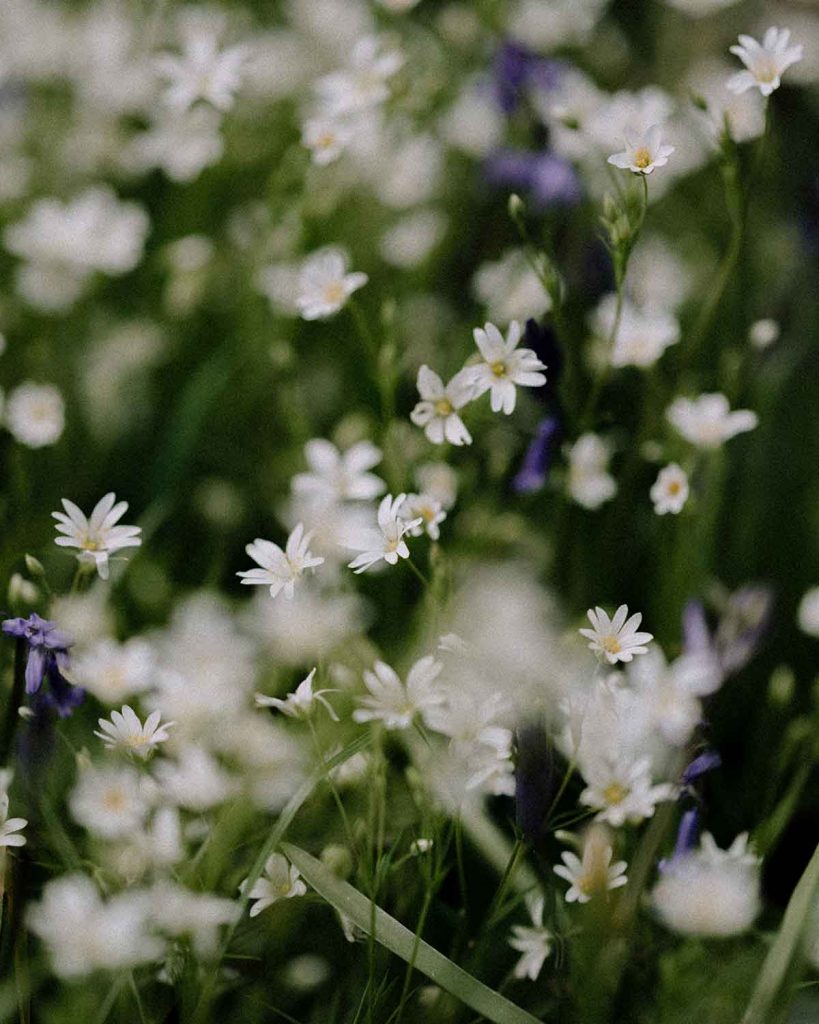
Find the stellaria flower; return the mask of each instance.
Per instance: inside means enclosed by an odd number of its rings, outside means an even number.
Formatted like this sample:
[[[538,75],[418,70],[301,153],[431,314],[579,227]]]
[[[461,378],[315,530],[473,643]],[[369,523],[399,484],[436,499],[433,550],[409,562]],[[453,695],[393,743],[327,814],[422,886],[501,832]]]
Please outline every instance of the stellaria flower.
[[[367,36],[358,41],[351,52],[348,66],[343,70],[326,75],[317,81],[316,90],[322,111],[330,117],[347,116],[364,112],[383,103],[390,96],[389,81],[404,64],[404,57],[399,51],[387,49],[385,37]]]
[[[666,418],[687,441],[702,448],[713,449],[720,447],[724,442],[741,433],[752,430],[758,425],[758,416],[750,410],[739,410],[731,411],[728,400],[723,393],[706,393],[694,399],[682,397],[676,398],[667,409]]]
[[[0,770],[0,847],[19,847],[25,845],[26,837],[20,834],[22,829],[26,827],[28,822],[25,818],[8,818],[9,804],[8,788],[11,784],[13,773],[10,769]]]
[[[650,759],[642,758],[633,763],[625,759],[615,764],[599,759],[584,766],[587,787],[581,794],[579,802],[597,811],[597,820],[608,823],[617,829],[628,822],[634,824],[653,816],[657,803],[672,799],[676,794],[676,788],[669,783],[652,784]]]
[[[372,671],[365,671],[363,676],[369,695],[360,699],[358,709],[352,714],[355,722],[381,721],[388,730],[398,730],[408,728],[412,723],[416,715],[439,705],[444,701],[444,694],[433,685],[442,671],[443,665],[431,656],[426,656],[415,663],[409,671],[405,685],[392,667],[381,661],[376,661]]]
[[[665,166],[668,162],[668,157],[675,151],[675,147],[662,143],[662,132],[660,126],[655,124],[650,127],[644,132],[638,132],[631,129],[625,131],[626,150],[608,157],[608,163],[622,169],[628,169],[634,173],[646,175],[650,174],[656,169]]]
[[[304,320],[328,319],[344,306],[352,293],[364,286],[369,280],[365,273],[348,271],[348,256],[345,250],[335,247],[328,247],[312,254],[302,265],[299,275],[298,295],[296,305]]]
[[[386,485],[382,479],[369,471],[381,461],[382,451],[369,441],[358,441],[342,453],[332,442],[325,439],[316,438],[307,442],[304,449],[309,471],[296,474],[291,483],[294,493],[316,501],[326,502],[349,501],[369,501],[383,493]]]
[[[39,448],[56,443],[63,434],[65,419],[65,406],[60,392],[52,385],[24,382],[10,392],[5,405],[4,416],[5,426],[18,442],[32,448]]]
[[[540,371],[547,369],[531,349],[521,349],[517,347],[522,335],[519,321],[512,321],[505,338],[494,324],[487,322],[483,328],[474,328],[473,335],[483,361],[469,370],[476,389],[475,398],[489,390],[492,411],[510,414],[514,411],[516,400],[516,386],[539,387],[546,383],[546,377]]]
[[[237,573],[245,585],[269,585],[271,597],[275,597],[283,590],[286,598],[292,599],[296,583],[307,569],[316,567],[324,563],[324,558],[312,555],[309,549],[311,533],[305,534],[303,524],[299,523],[290,534],[284,550],[278,545],[270,541],[258,538],[246,547],[246,553],[261,567]]]
[[[69,666],[68,650],[74,642],[67,634],[57,628],[55,623],[43,619],[35,613],[27,618],[15,618],[2,621],[2,632],[25,641],[28,649],[25,673],[26,694],[34,694],[40,691],[44,679],[49,683],[48,693],[44,695],[46,705],[55,708],[60,717],[67,717],[84,700],[84,689],[73,685],[62,674]]]
[[[580,629],[579,632],[590,641],[589,648],[611,665],[621,662],[630,662],[635,655],[647,653],[647,645],[653,638],[653,634],[637,631],[642,619],[641,613],[635,613],[629,619],[627,605],[620,605],[612,618],[600,607],[588,610],[587,614],[593,628]]]
[[[144,760],[148,759],[159,744],[168,739],[168,730],[176,723],[168,722],[160,724],[161,710],[156,710],[150,713],[143,724],[130,706],[123,705],[121,712],[112,711],[110,720],[101,718],[97,721],[101,731],[95,731],[94,735],[101,739],[108,750],[123,749]]]
[[[75,548],[79,551],[77,558],[82,565],[94,565],[102,580],[109,577],[109,556],[117,551],[141,545],[141,527],[116,524],[129,507],[126,501],[117,502],[114,492],[109,492],[95,506],[90,517],[86,517],[77,505],[67,499],[61,499],[65,512],[53,512],[52,516],[57,522],[56,530],[64,536],[59,536],[54,540],[58,546]]]
[[[440,501],[431,494],[423,493],[409,493],[400,509],[400,517],[414,524],[409,531],[411,536],[421,536],[424,532],[433,540],[438,540],[440,536],[439,524],[446,519],[447,513]]]
[[[592,432],[586,432],[570,447],[567,453],[569,468],[567,487],[571,498],[584,508],[592,511],[613,498],[617,491],[617,484],[614,477],[607,471],[611,454],[610,447],[606,440]]]
[[[611,845],[606,841],[606,831],[593,828],[588,833],[583,844],[582,859],[570,851],[565,851],[560,855],[564,864],[554,867],[554,873],[571,884],[565,895],[566,902],[588,903],[594,895],[612,890],[626,885],[628,881],[626,874],[627,864],[623,861],[611,863],[613,852]]]
[[[156,70],[168,81],[167,89],[163,97],[167,105],[180,112],[185,112],[199,100],[209,103],[223,113],[232,107],[241,82],[241,68],[248,54],[247,46],[237,45],[223,49],[219,48],[219,33],[211,28],[190,25],[184,37],[181,55],[166,53],[155,59]]]
[[[337,714],[323,695],[336,691],[328,689],[313,691],[312,686],[317,669],[313,668],[305,679],[301,681],[295,691],[288,694],[285,699],[272,697],[259,693],[255,694],[255,702],[258,707],[269,707],[274,708],[291,717],[300,718],[308,718],[313,712],[317,703],[321,704],[327,711],[333,721],[339,721]]]
[[[761,94],[767,98],[781,85],[781,76],[788,67],[802,60],[803,48],[801,44],[790,45],[790,30],[771,27],[766,31],[761,44],[755,39],[747,35],[739,35],[739,44],[730,47],[730,52],[739,57],[746,69],[733,75],[727,82],[727,88],[738,95],[752,88],[758,88]]]
[[[361,534],[358,540],[345,546],[362,551],[348,566],[359,574],[382,560],[394,566],[400,558],[405,559],[409,557],[409,550],[404,537],[412,532],[422,521],[421,517],[411,520],[402,519],[401,514],[406,495],[400,494],[395,497],[388,495],[383,498],[378,509],[377,518],[378,529],[369,530]]]
[[[472,437],[457,412],[475,397],[475,386],[471,369],[465,369],[456,374],[445,387],[442,379],[426,365],[422,365],[418,371],[417,386],[421,399],[410,413],[410,418],[415,425],[422,427],[428,440],[435,444],[447,442],[457,446],[472,444]]]
[[[281,899],[287,899],[304,895],[307,890],[306,884],[301,878],[298,869],[287,861],[283,854],[274,853],[268,859],[265,865],[263,875],[258,878],[250,890],[246,891],[249,879],[245,879],[239,886],[240,891],[244,897],[253,902],[248,913],[251,918],[257,916],[265,909]]]
[[[534,981],[539,975],[545,960],[551,953],[553,942],[553,933],[543,925],[544,898],[540,895],[529,900],[527,904],[531,920],[531,925],[515,925],[512,929],[512,936],[508,941],[510,946],[522,954],[514,969],[514,977],[520,979],[527,978]]]
[[[661,469],[655,482],[651,487],[650,495],[655,511],[659,516],[667,513],[678,514],[684,506],[689,496],[689,490],[688,477],[682,468],[676,463],[671,463]]]

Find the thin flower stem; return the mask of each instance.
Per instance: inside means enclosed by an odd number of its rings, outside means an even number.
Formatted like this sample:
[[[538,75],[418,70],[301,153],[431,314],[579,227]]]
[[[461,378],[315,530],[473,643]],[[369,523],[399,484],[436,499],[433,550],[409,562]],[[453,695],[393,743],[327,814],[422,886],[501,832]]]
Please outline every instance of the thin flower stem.
[[[411,956],[406,968],[403,986],[395,1019],[395,1024],[400,1024],[406,1003],[409,996],[411,982],[426,921],[434,893],[434,888],[432,884],[426,887],[424,898],[415,930],[415,940]]]
[[[0,737],[0,766],[6,766],[10,758],[19,717],[19,709],[23,702],[25,693],[25,675],[27,652],[27,645],[24,638],[18,637],[16,641],[14,658],[13,683],[7,707],[3,731]]]
[[[414,562],[410,556],[405,561],[413,573],[419,580],[427,591],[430,591],[431,585],[429,580],[421,571]]]

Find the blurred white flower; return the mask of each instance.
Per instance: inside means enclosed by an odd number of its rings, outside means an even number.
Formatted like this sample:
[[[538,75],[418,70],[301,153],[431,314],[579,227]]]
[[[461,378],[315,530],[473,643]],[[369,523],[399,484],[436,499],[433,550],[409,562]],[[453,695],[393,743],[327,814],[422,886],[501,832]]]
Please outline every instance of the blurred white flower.
[[[313,668],[305,679],[301,681],[295,691],[288,694],[285,699],[276,698],[259,693],[255,694],[255,702],[258,707],[269,707],[274,708],[291,717],[300,718],[308,718],[313,714],[316,704],[321,704],[333,720],[338,722],[339,718],[327,700],[324,694],[338,691],[328,689],[313,691],[313,682],[317,669]]]
[[[404,537],[423,521],[419,517],[414,520],[406,520],[401,517],[401,509],[406,498],[406,494],[400,494],[395,497],[388,495],[382,499],[377,514],[377,529],[364,531],[356,538],[352,539],[346,546],[361,552],[349,565],[356,573],[360,573],[382,561],[394,566],[399,560],[409,558],[409,551]]]
[[[50,385],[41,385],[30,382],[24,382],[12,390],[7,398],[3,415],[5,426],[17,441],[31,448],[39,448],[56,443],[63,434],[65,419],[65,408],[62,396],[58,389]]]
[[[752,347],[758,350],[765,350],[774,344],[779,338],[781,329],[779,324],[775,319],[765,318],[754,322],[749,329],[749,340]]]
[[[586,509],[594,510],[615,496],[617,490],[617,483],[608,471],[610,452],[608,444],[596,434],[588,432],[580,436],[568,451],[569,471],[567,485],[572,499]]]
[[[468,367],[468,372],[475,389],[475,398],[489,390],[492,412],[503,412],[508,415],[513,412],[516,404],[516,386],[539,387],[546,383],[546,376],[539,371],[547,369],[532,349],[517,348],[523,332],[518,321],[511,322],[505,339],[495,324],[487,322],[483,328],[474,328],[473,335],[483,360],[479,365]]]
[[[221,118],[217,112],[205,106],[200,106],[182,112],[159,109],[146,131],[138,133],[126,143],[121,154],[121,164],[129,172],[144,173],[155,168],[162,170],[173,182],[191,182],[206,168],[218,162],[224,153],[224,142],[220,132]]]
[[[472,444],[472,437],[457,412],[475,397],[477,387],[473,368],[466,368],[460,371],[444,386],[442,379],[426,365],[422,365],[418,371],[417,386],[421,399],[409,415],[412,422],[423,429],[428,440],[435,444],[450,443],[457,446]]]
[[[741,433],[752,430],[758,425],[758,417],[754,412],[747,410],[731,411],[727,397],[720,393],[706,393],[694,399],[678,397],[671,403],[666,412],[667,419],[686,440],[693,444],[706,449],[718,448],[726,441]]]
[[[241,84],[241,69],[248,52],[244,44],[219,49],[219,33],[212,26],[192,24],[185,26],[180,55],[165,53],[155,58],[155,68],[168,84],[163,97],[169,107],[184,112],[200,100],[209,103],[219,111],[225,112],[233,106],[236,94]]]
[[[761,94],[767,97],[780,86],[782,74],[792,65],[802,60],[803,48],[800,44],[790,45],[790,30],[771,27],[766,31],[761,44],[755,39],[747,35],[739,35],[739,44],[730,47],[730,52],[739,57],[746,69],[733,75],[727,82],[728,89],[738,94],[743,93],[752,88],[758,88]]]
[[[159,879],[143,895],[152,927],[171,938],[189,938],[196,955],[204,959],[212,959],[218,952],[220,928],[235,922],[239,918],[240,910],[233,901],[203,892],[193,892],[167,879]]]
[[[327,118],[313,117],[306,120],[302,126],[302,144],[310,151],[313,164],[320,166],[325,166],[335,161],[344,152],[354,135],[355,129],[351,123],[341,118]]]
[[[129,697],[146,691],[154,684],[155,662],[153,648],[142,639],[134,638],[121,644],[112,639],[102,639],[91,644],[72,660],[72,678],[101,702],[108,704],[116,704]]]
[[[421,536],[424,532],[433,540],[437,541],[440,537],[440,523],[446,519],[447,512],[436,498],[428,494],[408,493],[400,511],[401,518],[416,523],[410,530],[411,536]]]
[[[324,558],[313,555],[309,549],[311,535],[308,531],[305,535],[303,524],[299,523],[290,534],[284,550],[273,542],[258,538],[246,547],[246,553],[261,567],[237,573],[243,584],[269,586],[271,596],[275,597],[283,590],[286,598],[292,599],[296,583],[307,569],[318,567],[324,563]]]
[[[9,801],[8,789],[11,783],[12,775],[10,771],[4,770],[0,779],[0,847],[20,847],[26,844],[26,837],[20,833],[29,823],[26,819],[18,817],[8,817],[10,799]]]
[[[582,859],[572,852],[565,851],[560,855],[564,863],[553,868],[558,876],[569,882],[570,886],[565,895],[566,902],[588,903],[594,895],[625,886],[628,881],[626,874],[627,864],[623,861],[611,863],[613,852],[612,847],[606,842],[605,833],[590,830],[583,844]]]
[[[553,942],[553,933],[543,925],[544,898],[540,895],[526,901],[531,920],[531,925],[513,925],[512,936],[508,941],[510,946],[522,954],[513,971],[515,977],[519,979],[527,978],[534,982],[539,975],[545,960],[551,953]]]
[[[627,169],[638,174],[647,175],[667,164],[669,156],[674,153],[675,147],[662,143],[662,131],[659,125],[655,124],[642,133],[629,128],[625,133],[626,150],[608,157],[608,163],[622,169]]]
[[[810,636],[819,638],[819,585],[805,592],[800,601],[797,616],[799,628],[805,633]]]
[[[106,839],[126,838],[134,832],[143,829],[148,813],[149,805],[141,778],[132,767],[101,767],[91,766],[82,769],[77,783],[69,797],[69,808],[74,819],[92,833]]]
[[[383,39],[377,36],[367,36],[356,43],[349,57],[349,62],[344,69],[325,76],[317,81],[316,90],[322,110],[325,114],[334,117],[359,113],[382,103],[390,97],[389,81],[404,64],[404,57],[400,52],[388,49]]]
[[[661,469],[655,482],[651,487],[650,495],[655,511],[659,516],[667,513],[678,514],[684,506],[689,496],[689,486],[687,474],[677,463],[671,463]]]
[[[486,305],[486,315],[490,321],[501,323],[540,317],[551,308],[551,301],[541,282],[528,262],[525,253],[519,249],[512,249],[505,252],[498,261],[485,263],[480,266],[473,280],[473,289],[477,298]]]
[[[719,849],[710,835],[704,832],[699,848],[675,856],[663,865],[661,875],[650,897],[656,913],[666,926],[679,933],[703,937],[727,937],[739,934],[749,929],[760,910],[760,860],[749,850],[747,832],[738,836],[727,851]]]
[[[156,763],[156,774],[162,788],[163,795],[177,806],[200,812],[219,805],[232,796],[236,790],[235,782],[220,766],[217,760],[207,752],[195,746],[186,746],[178,754],[175,761],[161,760]],[[222,721],[223,729],[229,725],[229,721]]]
[[[405,685],[393,668],[381,661],[375,661],[374,671],[365,671],[363,676],[369,695],[360,699],[359,706],[353,713],[355,722],[381,721],[388,730],[399,730],[409,728],[417,714],[423,714],[443,701],[444,697],[439,685],[434,685],[444,666],[431,656],[426,656],[415,663],[408,673]]]
[[[383,493],[385,486],[384,481],[368,471],[381,461],[383,452],[369,441],[360,441],[343,452],[326,439],[314,439],[307,442],[304,450],[309,472],[294,475],[291,484],[294,493],[323,502],[330,502],[351,500],[369,501]]]
[[[646,368],[654,365],[667,348],[677,343],[680,338],[680,328],[676,318],[664,310],[656,307],[640,310],[627,300],[622,306],[620,318],[610,357],[611,365],[616,368],[631,366]],[[617,299],[612,293],[601,300],[592,318],[596,331],[601,337],[609,338],[615,323]]]
[[[440,503],[441,507],[447,510],[451,509],[456,502],[458,481],[456,471],[445,462],[431,462],[418,466],[415,472],[415,480],[421,492]]]
[[[124,705],[121,712],[113,711],[109,720],[101,718],[97,721],[101,729],[93,734],[102,740],[108,750],[122,749],[133,754],[143,760],[147,760],[158,746],[168,739],[168,730],[176,723],[166,722],[160,725],[161,713],[158,709],[147,716],[144,725],[130,706]]]
[[[587,786],[581,794],[579,802],[597,811],[596,820],[608,823],[614,827],[620,827],[626,823],[635,824],[653,816],[657,804],[664,801],[674,799],[676,792],[675,787],[667,783],[653,785],[650,770],[651,766],[648,757],[632,763],[624,758],[615,763],[599,758],[595,758],[584,765],[583,771]]]
[[[590,609],[587,613],[593,629],[584,628],[579,630],[580,634],[590,641],[589,648],[610,664],[631,661],[634,655],[645,654],[648,649],[645,645],[653,640],[653,634],[638,631],[642,618],[641,613],[635,613],[629,618],[627,605],[620,605],[611,619],[601,607]]]
[[[339,311],[346,303],[351,294],[365,285],[369,280],[366,274],[359,272],[348,273],[348,255],[342,248],[328,247],[314,253],[303,262],[299,274],[299,293],[295,303],[304,320],[326,319]]]
[[[444,235],[447,225],[446,217],[437,210],[421,209],[408,214],[389,228],[382,237],[379,246],[380,255],[390,264],[401,269],[412,269],[422,264],[436,247]]]
[[[67,499],[61,499],[65,512],[55,512],[51,515],[57,522],[56,530],[60,535],[54,541],[59,546],[79,549],[77,559],[81,564],[94,566],[102,579],[107,579],[109,574],[109,556],[121,550],[141,545],[141,528],[136,526],[116,525],[128,508],[128,503],[124,501],[117,503],[114,492],[109,492],[95,506],[90,517],[86,517],[79,507]]]
[[[252,902],[249,912],[250,917],[258,916],[261,912],[279,900],[302,896],[306,893],[307,888],[297,868],[288,862],[283,855],[275,853],[270,856],[265,865],[264,872],[247,892],[248,878],[243,881],[239,888],[242,895]]]

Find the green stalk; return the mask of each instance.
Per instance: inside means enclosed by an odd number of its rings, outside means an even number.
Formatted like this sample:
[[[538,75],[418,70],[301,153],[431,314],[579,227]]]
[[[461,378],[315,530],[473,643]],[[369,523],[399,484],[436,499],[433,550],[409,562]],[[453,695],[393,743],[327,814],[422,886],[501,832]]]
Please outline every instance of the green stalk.
[[[438,985],[494,1024],[537,1024],[537,1019],[469,974],[377,906],[373,914],[371,902],[366,896],[347,883],[340,880],[319,861],[298,847],[284,842],[281,849],[306,880],[328,903],[367,933],[372,932],[375,940],[408,963],[414,962],[416,968]]]
[[[25,692],[25,674],[27,655],[27,644],[24,638],[18,637],[16,641],[14,658],[13,681],[11,692],[7,706],[5,720],[2,733],[0,737],[0,766],[7,766],[10,757],[19,716],[19,709],[23,701]]]

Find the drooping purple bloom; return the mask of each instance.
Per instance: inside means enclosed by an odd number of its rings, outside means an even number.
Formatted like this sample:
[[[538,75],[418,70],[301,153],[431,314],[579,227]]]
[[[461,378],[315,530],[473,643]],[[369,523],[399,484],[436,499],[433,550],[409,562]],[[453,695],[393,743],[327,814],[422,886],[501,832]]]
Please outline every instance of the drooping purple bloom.
[[[524,456],[522,464],[512,483],[513,489],[518,493],[534,493],[541,489],[547,480],[560,432],[558,417],[550,416],[540,422]]]
[[[505,41],[498,50],[493,61],[493,84],[498,105],[507,116],[511,116],[517,109],[529,88],[544,90],[555,88],[558,83],[561,69],[560,63],[543,57],[512,41]]]
[[[487,158],[483,172],[490,184],[525,193],[538,210],[561,205],[573,205],[582,198],[582,189],[580,180],[572,164],[563,158],[549,151],[530,152],[505,148],[497,150]]]
[[[698,778],[710,771],[720,767],[723,761],[720,756],[716,751],[708,750],[695,757],[687,766],[682,773],[682,783],[689,785]]]
[[[41,693],[38,701],[54,708],[61,717],[66,717],[83,700],[84,692],[80,687],[73,686],[62,674],[69,668],[69,649],[73,644],[72,637],[57,628],[56,624],[33,613],[27,618],[13,618],[2,621],[2,632],[25,642],[27,649],[25,676],[25,692],[30,695],[40,693],[44,680],[48,682],[48,690]]]

